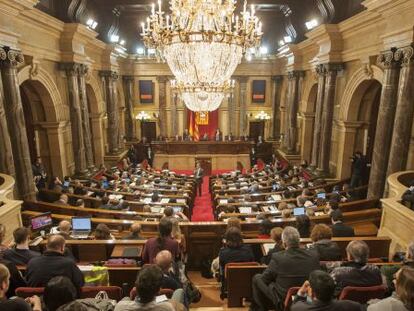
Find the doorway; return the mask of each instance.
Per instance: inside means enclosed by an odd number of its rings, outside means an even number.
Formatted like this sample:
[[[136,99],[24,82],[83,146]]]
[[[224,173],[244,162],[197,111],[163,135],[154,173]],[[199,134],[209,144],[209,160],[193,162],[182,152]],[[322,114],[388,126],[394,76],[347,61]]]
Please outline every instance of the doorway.
[[[261,136],[264,140],[264,121],[250,121],[249,124],[249,135],[250,139],[254,139],[256,142],[259,136]]]
[[[153,142],[151,141],[156,140],[156,122],[154,121],[143,121],[145,122],[141,122],[141,138],[144,137],[146,137],[148,142]]]

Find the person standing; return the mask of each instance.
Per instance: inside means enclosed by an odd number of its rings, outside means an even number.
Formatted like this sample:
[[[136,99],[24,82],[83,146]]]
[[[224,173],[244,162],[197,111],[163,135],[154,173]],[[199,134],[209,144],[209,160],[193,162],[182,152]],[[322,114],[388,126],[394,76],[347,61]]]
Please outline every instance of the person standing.
[[[215,134],[215,141],[221,141],[222,139],[222,134],[219,128],[217,128]]]
[[[363,182],[367,180],[367,173],[368,167],[367,162],[365,158],[360,151],[357,151],[351,159],[352,165],[351,181],[350,184],[351,188],[355,188],[363,185],[365,183]]]
[[[194,170],[194,174],[197,186],[198,191],[198,195],[201,196],[202,194],[202,186],[204,174],[204,170],[201,167],[201,166],[200,162],[197,162],[195,172]]]

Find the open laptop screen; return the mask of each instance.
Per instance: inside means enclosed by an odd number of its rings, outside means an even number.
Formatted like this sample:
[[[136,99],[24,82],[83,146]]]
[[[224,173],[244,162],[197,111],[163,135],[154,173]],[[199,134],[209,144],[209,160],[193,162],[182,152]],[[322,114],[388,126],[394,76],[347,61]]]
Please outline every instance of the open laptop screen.
[[[43,229],[52,225],[52,220],[51,213],[49,212],[31,218],[31,228],[33,231],[37,231]]]
[[[294,208],[293,212],[294,216],[304,215],[305,213],[305,208],[301,207],[297,207],[299,208]]]
[[[73,217],[72,220],[72,227],[73,231],[91,231],[91,218],[87,217]]]

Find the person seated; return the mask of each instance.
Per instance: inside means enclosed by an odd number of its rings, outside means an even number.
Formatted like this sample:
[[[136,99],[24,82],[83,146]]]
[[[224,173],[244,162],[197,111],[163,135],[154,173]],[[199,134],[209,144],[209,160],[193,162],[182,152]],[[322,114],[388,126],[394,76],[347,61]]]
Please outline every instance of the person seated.
[[[414,210],[414,182],[412,182],[409,187],[403,194],[401,198],[402,200],[409,208]]]
[[[324,224],[316,224],[313,228],[311,232],[310,237],[313,243],[310,247],[314,249],[318,252],[320,261],[340,261],[342,258],[341,251],[337,243],[331,240],[332,238],[332,230],[328,225]]]
[[[345,286],[374,286],[382,284],[382,277],[379,269],[376,265],[367,264],[369,256],[369,247],[364,241],[354,240],[347,245],[346,252],[348,261],[341,264],[341,266],[334,268],[330,275],[335,279],[336,287],[336,295],[338,295]]]
[[[70,222],[66,220],[63,220],[59,222],[58,226],[54,227],[51,228],[50,233],[51,234],[59,234],[65,238],[65,240],[70,239],[71,239],[71,224]]]
[[[85,195],[87,194],[87,190],[83,187],[82,183],[78,180],[75,180],[74,183],[74,194],[79,195]]]
[[[292,311],[345,311],[363,311],[362,306],[356,302],[345,300],[336,300],[332,298],[335,290],[335,282],[329,274],[323,271],[315,270],[310,273],[309,280],[305,281],[293,299],[293,303],[290,309]]]
[[[331,212],[331,217],[333,237],[351,237],[355,236],[354,229],[351,227],[343,223],[343,216],[342,212],[338,209],[336,210]]]
[[[200,140],[201,141],[209,141],[209,137],[208,133],[204,133],[204,134]]]
[[[217,141],[222,141],[222,134],[219,128],[217,128],[214,135],[214,140]]]
[[[111,233],[109,227],[105,224],[98,224],[95,230],[94,235],[94,239],[97,240],[115,240],[114,236]]]
[[[138,223],[133,223],[130,228],[130,233],[126,236],[122,238],[125,240],[145,240],[145,238],[141,237],[140,232],[141,234],[141,225]]]
[[[137,293],[136,299],[132,301],[127,297],[118,302],[114,311],[174,311],[183,309],[184,297],[184,291],[181,289],[177,289],[173,294],[171,300],[158,302],[156,300],[157,294],[160,290],[163,278],[163,272],[157,265],[152,265],[143,268],[138,275],[135,285]]]
[[[47,283],[45,287],[43,295],[43,299],[44,303],[47,308],[47,311],[55,311],[57,310],[62,311],[71,305],[73,306],[73,302],[77,299],[77,291],[75,287],[69,278],[65,276],[57,276],[50,279]]]
[[[65,239],[59,235],[50,235],[47,241],[46,250],[42,256],[36,257],[31,260],[30,261],[27,266],[26,275],[28,286],[33,287],[44,287],[54,276],[65,276],[69,278],[77,289],[78,297],[80,296],[80,289],[84,284],[84,276],[73,259],[64,256],[65,244]]]
[[[172,222],[167,218],[162,218],[159,223],[158,228],[159,232],[158,237],[154,237],[147,240],[144,247],[142,257],[144,263],[152,264],[158,252],[162,250],[166,250],[170,251],[174,259],[175,260],[179,258],[180,252],[179,243],[171,237],[172,231]]]
[[[305,215],[302,215],[296,216],[296,226],[300,234],[300,237],[303,238],[309,238],[310,234],[310,225],[311,225],[309,216]]]
[[[13,234],[15,246],[12,248],[8,249],[3,252],[3,258],[17,265],[25,265],[33,258],[40,256],[40,253],[33,251],[29,249],[30,237],[30,233],[31,235],[29,228],[21,227],[14,230]]]
[[[62,191],[63,187],[63,185],[59,177],[55,176],[53,177],[52,177],[48,187],[48,189],[53,191],[60,192]]]
[[[253,297],[250,310],[254,311],[274,309],[282,310],[285,297],[287,292],[290,287],[299,286],[309,277],[310,272],[320,269],[318,256],[314,250],[309,250],[300,248],[300,235],[297,229],[293,227],[287,226],[282,233],[282,240],[285,250],[278,252],[273,255],[269,264],[262,274],[258,274],[253,277],[252,285]]]
[[[353,191],[348,183],[344,183],[342,189],[343,193],[341,198],[341,202],[351,202],[359,199],[358,194]]]
[[[67,195],[65,194],[61,194],[58,200],[53,202],[55,204],[64,206],[68,206],[69,204],[68,205],[68,200],[69,200]]]
[[[283,209],[282,212],[282,219],[288,219],[292,217],[292,210],[289,208],[285,208],[287,209]]]
[[[273,225],[272,221],[269,219],[267,218],[263,220],[262,221],[260,224],[260,232],[258,236],[256,237],[259,239],[269,239],[270,237],[270,233],[272,229]]]
[[[0,264],[0,310],[9,311],[42,311],[41,299],[37,296],[33,296],[24,300],[20,298],[8,299],[6,295],[9,289],[10,279],[10,273],[8,269],[4,264]]]
[[[275,243],[274,247],[270,249],[266,255],[262,257],[261,263],[268,265],[269,264],[273,254],[283,250],[283,245],[281,237],[283,230],[281,227],[274,227],[270,232],[270,236],[271,238]]]
[[[234,139],[234,137],[232,133],[230,132],[226,137],[226,141],[233,141]]]
[[[6,266],[9,271],[10,276],[8,289],[5,296],[9,298],[15,296],[15,290],[19,287],[25,287],[27,286],[26,282],[21,273],[17,268],[15,264],[0,257],[0,264]]]
[[[368,306],[367,311],[381,311],[385,310],[400,311],[410,311],[414,310],[414,267],[404,266],[396,273],[395,284],[395,291],[391,297],[386,298]]]
[[[177,220],[187,222],[189,221],[188,217],[183,213],[181,211],[175,212],[174,211],[173,207],[169,206],[167,206],[164,210],[164,217],[176,218]]]
[[[324,211],[327,214],[331,214],[332,211],[339,210],[339,205],[338,201],[330,199],[326,204]]]
[[[250,194],[258,193],[259,191],[259,183],[256,181],[254,181],[248,188],[247,192]]]
[[[102,198],[102,204],[104,204],[100,206],[100,208],[110,210],[120,210],[124,209],[123,202],[122,200],[112,199],[107,198],[106,196]]]
[[[6,226],[2,224],[0,224],[0,259],[1,257],[3,252],[9,248],[8,246],[4,244],[4,240],[6,233]]]
[[[173,268],[173,259],[171,254],[168,250],[163,250],[158,253],[155,259],[155,264],[162,270],[163,274],[163,278],[161,284],[161,288],[175,290],[183,287],[179,279],[178,273],[175,272]]]
[[[85,207],[85,203],[83,199],[77,199],[74,206],[79,207]]]

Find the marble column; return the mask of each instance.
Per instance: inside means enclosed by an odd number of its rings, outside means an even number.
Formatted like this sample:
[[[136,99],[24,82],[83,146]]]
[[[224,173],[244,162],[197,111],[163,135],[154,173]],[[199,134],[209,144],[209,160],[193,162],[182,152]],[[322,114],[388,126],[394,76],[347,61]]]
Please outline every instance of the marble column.
[[[18,192],[21,198],[28,200],[35,200],[35,186],[33,178],[28,140],[22,103],[20,94],[17,67],[20,64],[24,62],[24,57],[20,51],[15,50],[5,47],[0,50],[0,60],[1,76],[3,85],[5,114],[7,121],[8,132],[10,137],[11,149],[14,160],[15,174]]]
[[[233,137],[234,137],[236,130],[236,122],[235,116],[236,112],[235,108],[233,91],[232,89],[228,97],[228,134],[230,134],[231,133]]]
[[[274,138],[279,138],[280,134],[280,128],[281,124],[280,119],[280,90],[283,78],[283,76],[279,75],[277,76],[272,76],[273,85],[272,92],[272,107],[273,115],[272,122],[271,137]]]
[[[240,111],[239,118],[240,118],[239,123],[239,136],[243,136],[248,135],[247,130],[248,127],[246,114],[247,112],[247,97],[246,99],[247,93],[247,85],[248,77],[238,77],[240,94],[239,92],[239,102],[240,106],[239,111]]]
[[[167,137],[167,119],[166,90],[166,84],[168,80],[167,76],[159,76],[157,77],[159,92],[159,117],[160,135],[164,137]]]
[[[311,157],[311,153],[313,134],[314,119],[315,117],[314,113],[312,113],[302,112],[300,116],[302,121],[301,137],[300,146],[301,159],[309,162]]]
[[[399,62],[394,59],[395,50],[393,48],[392,50],[381,53],[378,58],[378,63],[384,67],[384,72],[379,110],[378,114],[376,130],[370,176],[368,188],[368,197],[369,199],[382,197],[385,184],[387,167],[394,123],[397,99],[397,95],[400,67]]]
[[[414,107],[413,103],[414,95],[414,63],[413,58],[414,50],[412,46],[408,46],[397,50],[394,57],[396,61],[401,61],[401,67],[399,81],[397,105],[391,146],[387,175],[406,169],[409,147],[411,138],[412,122],[414,115]]]
[[[318,170],[326,173],[329,172],[329,168],[330,154],[332,133],[333,117],[335,100],[336,82],[337,75],[338,71],[343,70],[343,65],[338,63],[331,63],[329,64],[325,64],[325,84],[324,97],[322,111],[320,143],[319,153]]]
[[[93,149],[92,144],[92,135],[90,121],[90,115],[88,102],[86,90],[86,82],[85,77],[88,71],[88,67],[83,64],[79,64],[78,76],[79,92],[80,100],[80,104],[82,116],[82,123],[84,143],[85,151],[85,155],[88,169],[91,171],[95,171],[95,162]]]
[[[4,106],[3,84],[1,78],[1,72],[0,75],[0,172],[10,175],[15,177],[15,173],[14,162],[9,132],[7,126],[7,121]],[[0,47],[0,61],[4,61],[7,57],[7,53]]]
[[[133,127],[134,127],[133,104],[133,94],[134,80],[134,76],[123,76],[124,87],[125,107],[125,137],[127,141],[130,141],[134,139],[134,131]]]
[[[119,115],[117,99],[117,94],[116,83],[119,77],[117,72],[113,71],[100,71],[100,75],[102,78],[106,104],[107,117],[108,121],[107,133],[108,145],[108,150],[110,154],[118,154],[119,150]]]
[[[283,132],[284,134],[282,142],[281,147],[283,150],[287,150],[289,142],[289,125],[290,109],[290,105],[292,89],[292,84],[288,77],[287,87],[286,90],[285,101],[283,119],[284,119],[283,126]]]
[[[174,137],[177,135],[179,135],[178,126],[178,113],[177,108],[179,97],[178,99],[178,94],[174,92],[172,95],[171,102],[171,136]]]
[[[85,149],[84,129],[82,119],[82,112],[78,79],[78,75],[80,64],[74,63],[60,63],[60,69],[66,72],[70,111],[71,128],[72,136],[72,146],[74,155],[75,169],[75,175],[85,175],[87,172],[87,165]]]
[[[299,106],[301,86],[303,78],[303,71],[292,71],[288,73],[288,80],[290,85],[289,90],[288,104],[287,111],[287,132],[286,143],[287,141],[286,149],[289,154],[295,154],[297,150],[296,151],[297,137],[297,115]]]
[[[320,148],[321,128],[322,113],[325,91],[324,93],[325,87],[325,69],[324,65],[318,65],[315,69],[318,76],[318,85],[316,105],[315,112],[315,119],[313,132],[312,153],[311,162],[310,164],[312,168],[317,168],[319,159]]]

